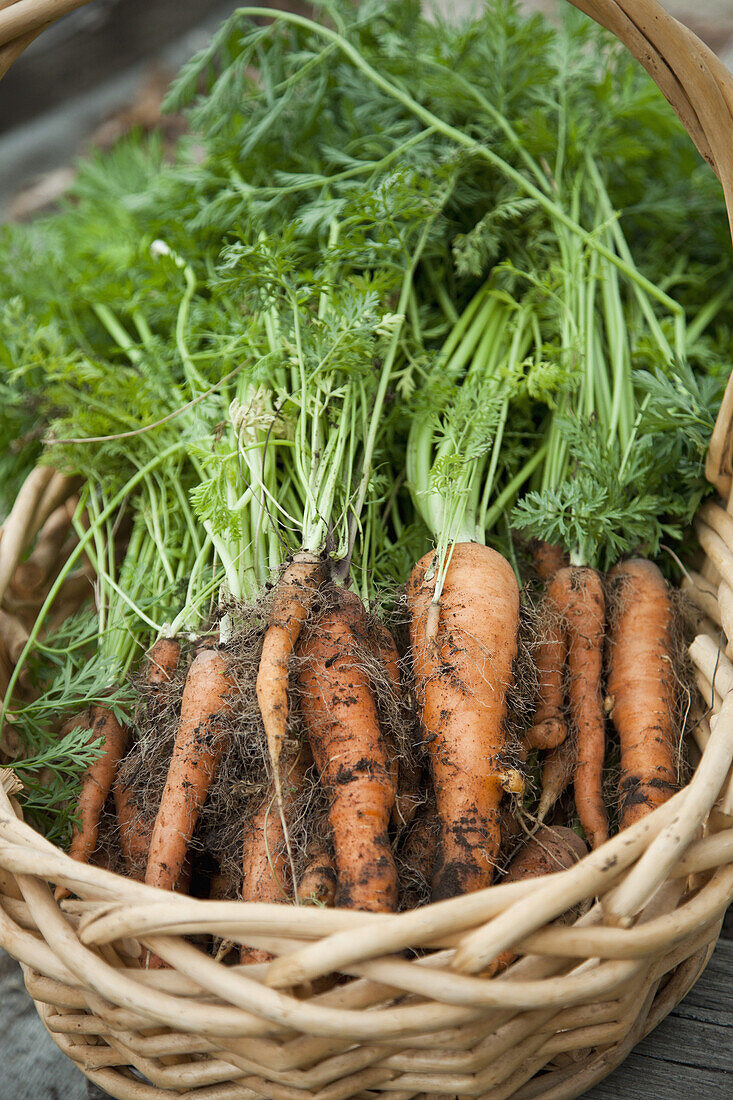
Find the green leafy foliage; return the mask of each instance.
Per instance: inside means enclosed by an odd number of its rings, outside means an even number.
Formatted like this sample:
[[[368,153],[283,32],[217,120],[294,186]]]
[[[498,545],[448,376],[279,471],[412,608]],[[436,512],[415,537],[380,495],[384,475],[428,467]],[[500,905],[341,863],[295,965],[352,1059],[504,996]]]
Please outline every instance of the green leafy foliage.
[[[556,29],[510,0],[490,0],[477,18],[460,23],[424,19],[416,0],[327,0],[317,11],[331,38],[305,18],[278,11],[265,26],[237,11],[177,77],[167,98],[170,109],[186,108],[190,131],[169,157],[158,139],[131,135],[110,152],[87,156],[59,210],[31,225],[0,230],[0,508],[5,509],[40,454],[80,477],[93,535],[88,548],[98,573],[96,613],[32,649],[35,701],[12,707],[13,722],[34,762],[24,764],[27,805],[42,827],[67,836],[74,777],[93,752],[82,735],[55,742],[60,717],[97,698],[124,705],[126,671],[166,620],[187,631],[204,627],[220,586],[252,598],[289,553],[307,543],[347,570],[367,600],[383,600],[432,541],[485,537],[511,555],[510,524],[558,542],[603,568],[630,552],[658,553],[664,538],[678,538],[705,489],[702,462],[728,363],[733,317],[726,221],[720,190],[660,93],[619,45],[575,11]],[[482,292],[492,299],[476,332],[465,319]]]

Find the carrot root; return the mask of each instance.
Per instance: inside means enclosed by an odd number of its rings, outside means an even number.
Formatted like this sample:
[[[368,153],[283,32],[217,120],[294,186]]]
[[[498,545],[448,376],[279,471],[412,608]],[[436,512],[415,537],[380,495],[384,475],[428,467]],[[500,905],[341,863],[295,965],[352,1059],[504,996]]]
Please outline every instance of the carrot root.
[[[393,752],[380,728],[374,695],[367,673],[359,661],[359,642],[366,637],[366,617],[360,598],[342,589],[335,594],[334,607],[322,614],[300,646],[299,684],[301,691],[301,711],[317,769],[330,798],[330,816],[338,878],[337,905],[373,911],[392,911],[397,904],[397,876],[388,834],[388,825],[395,801]]]
[[[636,559],[618,564],[610,573],[617,592],[610,639],[608,687],[612,705],[611,716],[619,735],[621,748],[620,828],[626,828],[665,802],[678,788],[675,748],[675,680],[672,653],[672,608],[667,584],[657,566],[643,559]]]
[[[489,886],[500,847],[501,753],[503,749],[507,691],[517,650],[519,592],[511,565],[494,550],[472,543],[457,543],[453,550],[440,601],[440,628],[435,645],[430,643],[426,626],[435,592],[434,553],[426,554],[412,571],[407,590],[412,647],[423,730],[428,745],[440,828],[438,853],[433,874],[433,897],[437,900]]]
[[[271,762],[276,770],[281,749],[287,735],[289,663],[318,588],[323,579],[323,568],[321,562],[309,555],[298,555],[285,570],[278,584],[268,627],[264,639],[256,686],[257,698],[265,730]]]
[[[568,641],[566,628],[555,612],[553,622],[549,624],[546,636],[538,643],[535,659],[539,684],[539,699],[532,727],[525,737],[530,747],[540,750],[550,750],[558,747],[567,738],[567,728],[564,712],[564,671],[568,654]]]
[[[225,745],[225,738],[221,729],[223,717],[230,709],[233,686],[223,656],[215,650],[203,650],[192,662],[185,683],[179,724],[165,786],[153,829],[145,878],[146,884],[169,890],[174,889],[182,869],[199,814],[207,796]]]
[[[533,539],[530,547],[533,561],[538,577],[544,582],[550,581],[560,570],[568,565],[568,557],[564,550],[558,545],[539,540]]]
[[[573,775],[576,761],[576,746],[572,740],[568,739],[559,746],[547,754],[543,762],[541,777],[541,794],[537,814],[539,822],[544,821],[566,789]]]
[[[302,788],[306,767],[305,753],[301,751],[291,760],[282,759],[284,777],[283,788],[283,806],[286,823],[285,828],[279,812],[273,784],[253,818],[245,824],[242,854],[243,877],[242,900],[249,902],[286,903],[291,901],[293,896],[293,882],[286,840],[286,828]],[[247,963],[271,961],[270,953],[243,944],[240,951],[240,962]]]
[[[567,626],[569,683],[568,691],[571,715],[576,734],[577,750],[574,778],[576,808],[583,828],[593,847],[599,847],[608,837],[608,820],[602,792],[603,766],[605,751],[605,720],[601,690],[604,636],[605,632],[605,600],[601,580],[597,572],[591,568],[569,566],[560,570],[548,586],[548,597],[559,610]]]
[[[115,777],[119,763],[124,753],[127,740],[127,731],[119,724],[112,711],[103,706],[94,706],[89,714],[92,730],[92,740],[102,739],[102,754],[88,766],[83,776],[77,809],[81,824],[75,829],[68,854],[74,859],[83,863],[89,862],[96,848],[100,818]],[[58,886],[55,892],[56,901],[68,896],[70,892],[66,887]],[[80,728],[79,715],[73,728]]]
[[[337,884],[337,874],[334,855],[326,845],[319,845],[314,849],[298,884],[297,897],[300,904],[309,904],[324,907],[332,907],[335,903]]]
[[[179,642],[172,638],[161,637],[154,644],[148,654],[148,666],[146,678],[148,686],[156,690],[170,683],[176,671],[180,657],[181,648]]]
[[[519,882],[569,869],[588,853],[587,846],[579,836],[569,828],[542,826],[512,861],[502,882],[506,883]],[[510,948],[496,958],[483,973],[483,977],[491,977],[505,970],[518,956]]]

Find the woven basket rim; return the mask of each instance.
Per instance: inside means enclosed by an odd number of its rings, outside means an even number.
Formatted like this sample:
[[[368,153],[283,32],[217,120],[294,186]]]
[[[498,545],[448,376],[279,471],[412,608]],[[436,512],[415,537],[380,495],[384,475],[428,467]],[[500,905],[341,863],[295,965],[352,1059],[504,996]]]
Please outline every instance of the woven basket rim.
[[[733,898],[733,665],[710,634],[702,633],[690,647],[699,687],[711,714],[694,732],[700,759],[691,781],[665,804],[564,871],[519,883],[496,884],[482,891],[397,914],[195,899],[161,890],[73,860],[26,824],[13,797],[13,773],[0,768],[0,944],[22,961],[29,991],[54,1039],[88,1076],[117,1097],[145,1100],[188,1091],[204,1100],[269,1097],[275,1100],[338,1100],[389,1092],[393,1098],[455,1094],[526,1100],[568,1100],[604,1077],[687,992],[711,956],[725,908]],[[569,0],[618,35],[656,80],[722,183],[729,212],[733,210],[733,79],[713,53],[654,0]],[[697,530],[714,582],[691,573],[682,585],[694,603],[733,639],[733,507],[710,502],[699,511]],[[54,17],[87,0],[0,0],[0,77],[13,51]],[[727,503],[733,487],[733,385],[730,381],[711,441],[706,473]],[[273,963],[227,967],[183,939],[203,931],[272,952]],[[523,958],[494,979],[481,974],[492,959],[510,948]],[[169,964],[169,970],[146,971],[138,963],[141,943]],[[572,926],[551,923],[576,903],[590,907]],[[336,970],[353,980],[319,993],[316,983]],[[78,899],[55,903],[48,882],[69,887]],[[542,1078],[533,1076],[557,1058],[578,1054],[578,1061],[556,1065]],[[130,1077],[129,1065],[152,1084]]]

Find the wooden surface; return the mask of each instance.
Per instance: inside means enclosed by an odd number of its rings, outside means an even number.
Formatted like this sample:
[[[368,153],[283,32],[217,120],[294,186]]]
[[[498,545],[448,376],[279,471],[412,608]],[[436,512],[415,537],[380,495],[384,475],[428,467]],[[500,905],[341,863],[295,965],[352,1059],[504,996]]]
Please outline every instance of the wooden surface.
[[[681,1005],[648,1036],[616,1071],[585,1095],[587,1100],[730,1100],[733,1096],[733,940],[721,939],[706,971]]]
[[[720,942],[704,974],[679,1007],[657,1029],[642,1042],[619,1069],[585,1095],[585,1100],[733,1100],[733,913],[731,909]],[[0,1083],[0,1100],[102,1100],[106,1095],[87,1082],[73,1064],[60,1053],[44,1029],[25,991],[18,966],[0,951],[0,1064],[3,1068]]]

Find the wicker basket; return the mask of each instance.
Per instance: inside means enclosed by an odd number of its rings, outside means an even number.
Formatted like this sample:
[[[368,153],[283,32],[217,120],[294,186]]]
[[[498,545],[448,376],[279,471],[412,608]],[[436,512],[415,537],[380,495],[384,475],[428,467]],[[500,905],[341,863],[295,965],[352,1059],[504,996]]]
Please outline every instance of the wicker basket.
[[[709,961],[733,888],[733,666],[714,636],[720,626],[733,642],[733,384],[729,386],[710,449],[707,472],[722,500],[704,507],[698,521],[699,540],[707,558],[702,574],[690,574],[684,585],[710,627],[691,647],[701,693],[712,716],[697,727],[690,749],[698,764],[690,784],[647,818],[606,843],[568,871],[529,882],[507,884],[398,915],[197,900],[162,892],[72,860],[23,823],[7,771],[0,786],[0,944],[22,962],[27,989],[56,1044],[98,1085],[123,1100],[155,1100],[172,1095],[207,1100],[345,1100],[352,1097],[483,1097],[489,1100],[561,1100],[577,1096],[609,1073],[684,996]],[[653,0],[572,0],[577,6],[615,32],[650,71],[721,178],[730,210],[733,206],[733,81],[712,53]],[[54,15],[75,6],[73,1],[0,0],[0,43],[13,31],[13,50]],[[201,931],[266,949],[279,957],[270,966],[226,967],[183,939]],[[509,971],[493,979],[480,976],[488,961],[511,946],[521,958]],[[171,969],[148,971],[139,967],[142,944],[163,958]],[[336,970],[352,979],[320,994],[317,979]],[[56,904],[49,883],[65,883],[81,900]],[[560,914],[583,903],[587,912],[572,926],[553,924]],[[436,950],[422,958],[408,958],[404,949],[428,946]]]
[[[19,56],[41,32],[46,27],[71,11],[90,2],[90,0],[0,0],[0,78],[4,75]]]

